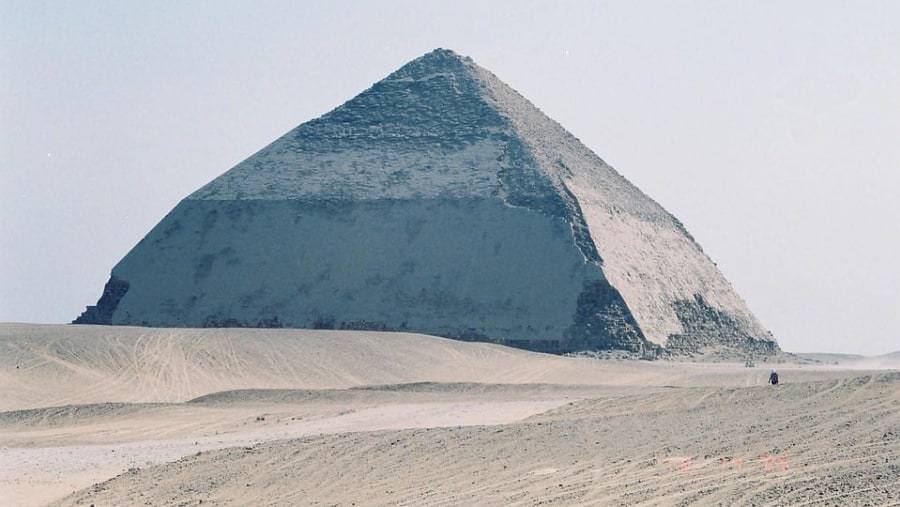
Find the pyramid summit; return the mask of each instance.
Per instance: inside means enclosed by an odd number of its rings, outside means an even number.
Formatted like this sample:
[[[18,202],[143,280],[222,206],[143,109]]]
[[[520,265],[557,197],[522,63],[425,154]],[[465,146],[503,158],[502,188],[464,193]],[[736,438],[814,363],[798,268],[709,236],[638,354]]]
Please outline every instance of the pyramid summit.
[[[779,351],[776,343],[678,220],[624,178],[568,132],[491,73],[452,51],[439,49],[414,60],[331,112],[297,127],[184,199],[114,267],[98,304],[89,307],[74,323],[199,327],[273,327],[404,330],[461,339],[487,341],[547,352],[618,349],[649,355],[729,351],[740,354],[767,354]]]

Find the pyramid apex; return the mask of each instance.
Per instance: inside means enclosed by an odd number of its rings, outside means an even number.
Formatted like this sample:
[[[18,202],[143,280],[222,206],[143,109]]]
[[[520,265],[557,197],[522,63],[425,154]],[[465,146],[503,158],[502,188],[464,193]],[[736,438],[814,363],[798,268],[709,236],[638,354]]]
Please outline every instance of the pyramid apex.
[[[457,75],[470,73],[476,66],[472,59],[445,48],[437,48],[410,61],[385,78],[385,81],[398,80],[414,80],[427,79],[436,75]]]
[[[437,48],[423,55],[423,58],[432,57],[452,58],[461,59],[467,59],[466,57],[461,55],[450,49],[444,48]]]

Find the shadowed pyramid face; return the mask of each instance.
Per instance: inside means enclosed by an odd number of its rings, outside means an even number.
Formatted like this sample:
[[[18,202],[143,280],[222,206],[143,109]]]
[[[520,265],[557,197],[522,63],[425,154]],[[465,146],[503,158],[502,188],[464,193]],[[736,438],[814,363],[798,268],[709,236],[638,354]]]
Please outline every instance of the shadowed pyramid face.
[[[622,349],[656,355],[666,350],[687,352],[723,348],[740,353],[769,353],[778,348],[681,224],[520,95],[473,62],[448,50],[437,50],[411,62],[332,112],[303,124],[187,197],[115,266],[104,295],[75,322],[164,326],[279,326],[283,327],[406,330],[456,338],[497,342],[537,350],[560,352],[590,349]]]

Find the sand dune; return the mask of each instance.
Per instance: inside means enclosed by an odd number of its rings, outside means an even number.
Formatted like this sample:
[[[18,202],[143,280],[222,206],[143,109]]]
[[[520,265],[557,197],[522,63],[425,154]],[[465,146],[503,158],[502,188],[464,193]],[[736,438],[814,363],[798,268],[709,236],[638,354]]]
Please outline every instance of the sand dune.
[[[0,324],[0,505],[336,505],[900,505],[900,364],[887,361],[878,371],[823,364],[777,364],[784,384],[766,386],[769,364],[751,368],[733,364],[624,361],[561,357],[411,334],[324,331],[156,329]]]

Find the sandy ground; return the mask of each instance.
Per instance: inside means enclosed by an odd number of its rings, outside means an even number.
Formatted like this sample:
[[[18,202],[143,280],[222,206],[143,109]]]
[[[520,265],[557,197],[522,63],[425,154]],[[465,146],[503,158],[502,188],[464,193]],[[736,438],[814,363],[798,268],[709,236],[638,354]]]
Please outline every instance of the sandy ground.
[[[900,361],[852,359],[845,364],[799,364],[790,362],[746,368],[743,364],[627,361],[561,357],[411,334],[252,330],[191,330],[0,324],[0,505],[780,505],[900,505]],[[777,367],[784,383],[776,387],[765,384],[770,368]]]

